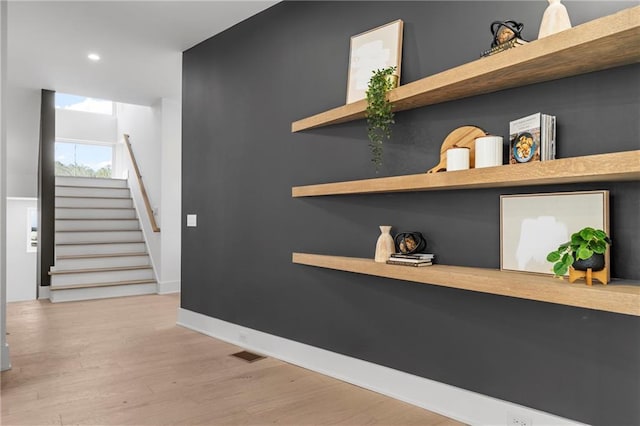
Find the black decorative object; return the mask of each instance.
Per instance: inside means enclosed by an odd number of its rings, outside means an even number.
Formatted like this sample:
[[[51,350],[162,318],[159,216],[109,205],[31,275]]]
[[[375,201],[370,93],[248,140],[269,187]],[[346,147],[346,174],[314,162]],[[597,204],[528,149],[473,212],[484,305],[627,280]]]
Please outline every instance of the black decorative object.
[[[522,29],[523,31],[524,24],[511,20],[505,21],[495,21],[491,24],[490,28],[493,35],[493,40],[491,46],[493,48],[518,38],[522,39],[521,35]]]
[[[404,232],[402,233],[398,233],[395,237],[395,242],[398,252],[405,254],[419,253],[426,248],[426,241],[423,236],[420,232]]]
[[[586,259],[579,259],[574,261],[572,265],[575,270],[582,271],[586,271],[590,268],[593,271],[599,271],[605,268],[605,258],[604,254],[594,253],[592,256]]]

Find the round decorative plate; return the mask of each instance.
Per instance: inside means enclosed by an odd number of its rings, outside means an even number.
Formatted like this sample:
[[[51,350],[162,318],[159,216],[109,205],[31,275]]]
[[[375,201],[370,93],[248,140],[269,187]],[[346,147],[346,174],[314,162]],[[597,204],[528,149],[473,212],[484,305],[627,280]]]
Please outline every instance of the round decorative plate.
[[[522,132],[516,136],[515,140],[513,144],[513,155],[517,162],[523,163],[531,160],[535,154],[537,147],[537,145],[531,133],[527,132]]]

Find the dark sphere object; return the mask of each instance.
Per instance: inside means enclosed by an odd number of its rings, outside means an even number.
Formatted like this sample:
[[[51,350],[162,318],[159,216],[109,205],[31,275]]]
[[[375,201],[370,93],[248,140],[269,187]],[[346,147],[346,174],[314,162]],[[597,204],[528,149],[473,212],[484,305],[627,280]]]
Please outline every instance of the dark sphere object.
[[[574,261],[573,266],[574,270],[585,271],[590,268],[594,271],[599,271],[605,268],[605,259],[604,254],[593,254],[590,258],[582,260],[578,260]]]
[[[397,250],[401,253],[406,254],[418,253],[426,248],[426,241],[420,232],[403,232],[396,235],[394,239]]]

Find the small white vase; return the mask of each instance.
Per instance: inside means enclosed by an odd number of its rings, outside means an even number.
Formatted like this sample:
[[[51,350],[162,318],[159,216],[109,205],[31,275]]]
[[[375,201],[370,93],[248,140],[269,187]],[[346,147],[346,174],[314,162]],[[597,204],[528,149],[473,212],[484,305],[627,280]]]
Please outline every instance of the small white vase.
[[[392,226],[379,226],[381,233],[377,241],[375,255],[375,262],[381,263],[385,263],[395,251],[395,244],[393,239],[390,233]]]
[[[561,0],[548,0],[549,4],[544,13],[540,27],[538,38],[539,39],[564,30],[568,29],[572,27],[566,7],[561,2]]]

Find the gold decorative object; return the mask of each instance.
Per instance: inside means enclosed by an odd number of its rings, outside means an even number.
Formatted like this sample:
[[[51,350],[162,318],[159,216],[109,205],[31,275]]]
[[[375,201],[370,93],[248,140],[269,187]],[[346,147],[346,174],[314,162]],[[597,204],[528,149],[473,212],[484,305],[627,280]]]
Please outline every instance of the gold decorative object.
[[[608,268],[605,266],[603,270],[597,271],[592,271],[591,267],[584,271],[577,270],[572,267],[569,268],[569,282],[572,283],[581,278],[585,278],[586,285],[591,286],[594,278],[601,282],[603,285],[607,285],[609,276],[608,272]]]

